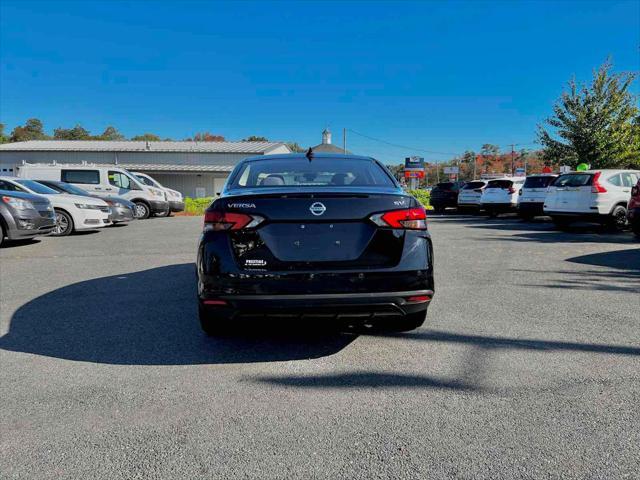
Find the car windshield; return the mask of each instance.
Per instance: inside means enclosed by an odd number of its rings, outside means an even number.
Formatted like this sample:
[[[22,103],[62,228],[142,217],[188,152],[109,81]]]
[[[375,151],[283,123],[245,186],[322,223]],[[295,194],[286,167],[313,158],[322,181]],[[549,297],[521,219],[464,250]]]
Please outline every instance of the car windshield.
[[[488,189],[497,188],[507,189],[513,186],[513,182],[510,180],[492,180],[490,181],[489,181],[486,188]]]
[[[32,180],[19,179],[15,181],[33,192],[39,194],[59,194],[59,192],[51,188]]]
[[[468,183],[462,188],[466,190],[471,190],[475,189],[482,188],[484,187],[486,183],[482,181],[473,181]]]
[[[527,178],[524,184],[524,188],[545,188],[553,181],[555,177],[549,176],[537,176],[535,177],[527,177]]]
[[[552,185],[556,187],[563,187],[567,186],[574,187],[587,186],[591,184],[592,174],[566,174],[560,176],[554,181]]]
[[[56,187],[63,191],[67,193],[84,196],[90,196],[90,194],[86,191],[81,188],[71,184],[65,183],[58,183],[60,184],[55,184]]]
[[[157,182],[148,177],[136,174],[135,177],[141,182],[145,185],[155,187],[162,188],[162,186]]]
[[[303,187],[332,187],[355,186],[395,186],[391,178],[379,164],[372,160],[341,158],[337,159],[317,158],[309,161],[305,158],[298,158],[284,159],[280,158],[251,161],[241,164],[233,177],[231,188],[280,187],[290,186]]]

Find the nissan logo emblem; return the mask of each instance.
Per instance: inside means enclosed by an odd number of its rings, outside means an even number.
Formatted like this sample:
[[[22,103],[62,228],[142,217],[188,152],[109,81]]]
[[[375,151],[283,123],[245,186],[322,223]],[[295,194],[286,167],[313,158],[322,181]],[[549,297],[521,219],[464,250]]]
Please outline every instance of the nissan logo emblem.
[[[320,202],[316,202],[311,205],[309,209],[312,214],[316,216],[319,216],[324,214],[326,210],[326,208],[324,204]]]

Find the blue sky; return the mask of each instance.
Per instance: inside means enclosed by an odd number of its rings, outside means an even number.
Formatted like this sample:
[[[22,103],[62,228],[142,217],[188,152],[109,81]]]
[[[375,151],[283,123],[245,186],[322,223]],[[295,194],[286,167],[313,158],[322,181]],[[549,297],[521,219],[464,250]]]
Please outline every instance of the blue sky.
[[[529,144],[535,140],[535,125],[550,113],[551,105],[571,76],[588,81],[593,70],[611,54],[617,70],[640,70],[640,1],[445,2],[433,1],[408,2],[251,2],[53,1],[1,0],[0,5],[0,119],[9,130],[33,116],[42,119],[48,131],[60,126],[69,127],[79,122],[95,134],[111,123],[129,137],[147,131],[179,140],[204,129],[236,140],[252,134],[275,140],[295,140],[305,147],[319,143],[321,130],[328,124],[334,133],[334,143],[341,143],[343,127],[391,142],[440,153],[423,153],[427,159],[446,158],[452,153],[479,148],[482,143]],[[348,133],[349,149],[391,162],[419,153],[393,147]]]

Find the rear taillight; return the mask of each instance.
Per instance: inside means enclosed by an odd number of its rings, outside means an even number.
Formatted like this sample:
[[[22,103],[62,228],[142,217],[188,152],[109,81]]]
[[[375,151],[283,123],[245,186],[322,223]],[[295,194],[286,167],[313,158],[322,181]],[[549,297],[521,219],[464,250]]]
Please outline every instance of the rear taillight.
[[[591,188],[592,193],[596,193],[597,194],[602,193],[606,193],[607,191],[606,189],[599,181],[601,174],[599,171],[594,174],[592,182],[592,190]]]
[[[509,187],[508,192],[509,194],[513,194],[517,192],[516,191],[512,185],[511,187]]]
[[[204,218],[204,231],[214,231],[237,230],[253,228],[257,226],[264,221],[264,218],[256,215],[250,215],[242,213],[215,211],[206,211]]]
[[[377,225],[383,227],[388,227],[400,229],[423,230],[427,230],[426,215],[426,211],[422,208],[413,208],[409,209],[406,209],[390,211],[373,215],[370,219]]]

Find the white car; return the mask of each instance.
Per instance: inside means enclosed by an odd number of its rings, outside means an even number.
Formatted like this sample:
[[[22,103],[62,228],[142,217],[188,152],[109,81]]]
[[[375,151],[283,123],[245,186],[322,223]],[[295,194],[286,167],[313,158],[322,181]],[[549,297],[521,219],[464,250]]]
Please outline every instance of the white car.
[[[154,214],[166,214],[170,208],[164,192],[160,189],[144,185],[131,173],[126,170],[115,165],[72,164],[30,164],[25,162],[17,168],[17,176],[24,178],[33,178],[66,182],[81,188],[91,194],[105,198],[112,196],[121,197],[135,204],[134,216],[138,219],[145,219]]]
[[[489,180],[482,194],[480,202],[481,208],[485,210],[490,217],[494,217],[501,213],[512,212],[517,210],[519,192],[525,181],[525,177],[505,177],[505,178]]]
[[[544,204],[548,186],[556,179],[558,175],[552,174],[540,174],[536,175],[531,175],[527,177],[520,191],[518,202],[518,215],[525,220],[531,220],[536,216],[540,216],[544,215]]]
[[[184,211],[185,205],[183,197],[181,193],[175,190],[165,187],[155,179],[148,175],[140,172],[130,172],[136,176],[138,180],[149,187],[154,187],[163,190],[169,203],[169,211],[165,213],[168,215],[171,213]],[[165,216],[162,214],[157,214],[157,216]]]
[[[484,180],[474,180],[465,184],[463,188],[460,191],[458,197],[458,211],[469,210],[478,211],[480,208],[482,193],[488,182]]]
[[[55,212],[56,226],[52,232],[51,236],[65,236],[74,231],[91,230],[109,225],[110,207],[106,202],[98,198],[60,193],[35,181],[16,177],[0,177],[0,188],[20,191],[45,197],[51,202]]]
[[[593,221],[618,230],[624,228],[627,224],[627,204],[631,196],[631,190],[637,183],[640,178],[640,170],[619,170],[607,169],[572,172],[561,175],[549,186],[544,205],[544,215],[549,215],[557,226],[562,228],[574,221]]]

